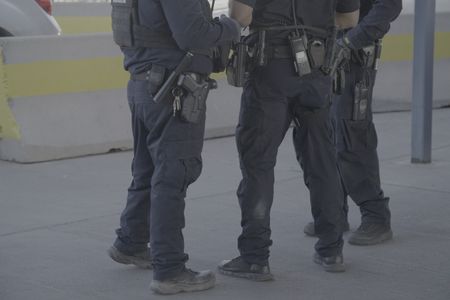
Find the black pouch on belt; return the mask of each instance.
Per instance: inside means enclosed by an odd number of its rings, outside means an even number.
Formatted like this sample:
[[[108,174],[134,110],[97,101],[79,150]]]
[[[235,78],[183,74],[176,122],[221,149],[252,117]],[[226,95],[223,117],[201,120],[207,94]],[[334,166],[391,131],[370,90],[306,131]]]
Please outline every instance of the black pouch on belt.
[[[183,88],[185,92],[181,105],[180,117],[183,121],[191,123],[199,123],[203,117],[203,116],[206,111],[206,100],[210,89],[217,87],[216,83],[212,80],[208,80],[200,79],[198,75],[194,73],[187,73],[180,76],[177,85]]]
[[[314,39],[310,42],[309,49],[311,64],[312,68],[319,68],[323,66],[325,61],[326,51],[325,45],[324,41],[323,41],[319,39]]]
[[[150,70],[146,72],[147,88],[148,92],[152,95],[155,95],[164,82],[166,73],[166,68],[162,66],[156,65],[152,65],[151,69]]]
[[[365,120],[367,116],[367,111],[369,99],[369,89],[365,83],[363,82],[359,82],[355,85],[354,96],[353,110],[352,119],[355,121],[361,120]]]

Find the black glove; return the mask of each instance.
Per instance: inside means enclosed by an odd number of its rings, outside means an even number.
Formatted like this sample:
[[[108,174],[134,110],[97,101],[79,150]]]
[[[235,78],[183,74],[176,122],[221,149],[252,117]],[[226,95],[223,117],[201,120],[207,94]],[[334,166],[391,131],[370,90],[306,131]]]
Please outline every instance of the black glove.
[[[337,69],[343,65],[345,63],[350,60],[351,56],[351,53],[352,49],[348,40],[344,37],[345,38],[340,38],[336,41],[332,67],[331,66],[330,75],[334,75]]]
[[[221,15],[219,19],[219,22],[229,29],[232,33],[232,41],[237,42],[240,40],[241,34],[241,25],[235,20],[226,16],[227,15]]]
[[[231,42],[227,42],[229,43],[223,44],[213,48],[213,73],[220,73],[224,71],[225,71],[228,61],[230,55],[231,47],[232,46]]]

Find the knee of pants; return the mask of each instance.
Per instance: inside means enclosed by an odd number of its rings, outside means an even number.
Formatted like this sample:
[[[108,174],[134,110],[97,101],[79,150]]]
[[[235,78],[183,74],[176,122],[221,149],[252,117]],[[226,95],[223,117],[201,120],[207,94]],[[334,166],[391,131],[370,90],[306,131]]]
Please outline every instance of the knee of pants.
[[[203,139],[193,139],[195,140],[173,141],[167,141],[157,147],[154,157],[155,170],[152,177],[152,188],[157,188],[162,187],[176,190],[183,191],[192,183],[196,181],[200,175],[202,170],[202,162],[201,153],[203,145]]]
[[[275,164],[275,160],[277,148],[273,142],[277,138],[271,136],[263,130],[263,123],[262,118],[258,118],[258,116],[251,115],[251,111],[241,111],[241,115],[245,114],[245,116],[241,118],[236,130],[236,144],[240,159],[241,165],[242,166],[253,168],[257,167],[265,169],[273,167]]]
[[[373,150],[377,148],[378,141],[376,131],[373,122],[366,120],[360,120],[356,121],[352,120],[341,120],[340,128],[336,131],[337,137],[337,151],[349,151],[356,152],[360,151]]]
[[[191,157],[187,158],[178,158],[168,159],[161,162],[157,168],[155,172],[153,177],[152,184],[153,188],[164,187],[162,188],[173,190],[182,191],[186,190],[188,186],[197,180],[201,173],[202,167],[202,162],[200,157]]]
[[[151,181],[150,179],[152,174],[151,172],[141,173],[137,173],[133,172],[133,178],[132,182],[130,186],[130,189],[134,189],[141,190],[147,189],[151,187]]]

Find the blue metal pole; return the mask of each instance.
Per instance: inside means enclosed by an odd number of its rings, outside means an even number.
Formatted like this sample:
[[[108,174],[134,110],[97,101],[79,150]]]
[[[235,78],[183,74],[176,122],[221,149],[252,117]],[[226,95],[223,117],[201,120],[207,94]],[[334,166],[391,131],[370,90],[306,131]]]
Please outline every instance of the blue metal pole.
[[[416,0],[415,5],[414,51],[413,74],[412,125],[412,163],[431,163],[432,130],[432,113],[433,91],[434,38],[435,30],[435,13],[436,5],[435,0]]]

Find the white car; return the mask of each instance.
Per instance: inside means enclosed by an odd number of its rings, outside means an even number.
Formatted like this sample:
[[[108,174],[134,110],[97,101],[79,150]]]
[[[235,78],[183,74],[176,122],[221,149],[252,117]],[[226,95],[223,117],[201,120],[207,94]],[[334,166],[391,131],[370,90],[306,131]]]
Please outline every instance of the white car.
[[[51,0],[0,0],[0,36],[20,36],[43,35],[58,35],[61,33],[61,29],[55,19],[51,16],[52,2]]]

